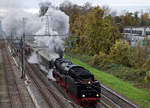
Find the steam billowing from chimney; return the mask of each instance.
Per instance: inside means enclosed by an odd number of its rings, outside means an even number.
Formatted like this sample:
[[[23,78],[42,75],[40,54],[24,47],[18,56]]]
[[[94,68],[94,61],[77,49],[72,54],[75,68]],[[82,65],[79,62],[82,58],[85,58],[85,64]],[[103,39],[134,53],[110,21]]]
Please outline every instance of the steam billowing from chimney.
[[[63,12],[57,9],[48,2],[43,2],[39,4],[43,6],[44,7],[49,6],[49,7],[46,13],[44,14],[46,15],[42,17],[43,21],[42,20],[43,25],[41,30],[36,33],[39,34],[44,34],[42,35],[46,34],[45,32],[46,28],[45,23],[48,23],[49,25],[49,29],[48,27],[49,31],[48,29],[50,35],[59,35],[61,36],[40,37],[41,38],[37,37],[36,36],[36,41],[39,45],[40,46],[47,46],[50,48],[48,49],[51,53],[52,52],[58,53],[61,57],[63,55],[64,49],[64,39],[69,35],[63,36],[60,35],[64,35],[69,33],[69,17]]]

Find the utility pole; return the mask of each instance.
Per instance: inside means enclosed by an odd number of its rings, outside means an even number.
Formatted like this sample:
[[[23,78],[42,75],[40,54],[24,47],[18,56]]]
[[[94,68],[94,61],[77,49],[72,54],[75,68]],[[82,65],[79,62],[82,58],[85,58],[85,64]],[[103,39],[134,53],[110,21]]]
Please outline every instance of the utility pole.
[[[72,61],[72,33],[69,33],[69,53],[70,61]]]
[[[20,45],[22,45],[21,49],[22,49],[21,53],[22,63],[22,74],[21,78],[25,78],[26,71],[26,67],[25,56],[25,20],[27,19],[23,18],[23,35],[21,39],[22,41],[21,40],[22,44]]]
[[[23,37],[21,37],[20,44],[20,52],[21,60],[21,64],[22,74],[21,78],[22,80],[24,76],[23,65]]]

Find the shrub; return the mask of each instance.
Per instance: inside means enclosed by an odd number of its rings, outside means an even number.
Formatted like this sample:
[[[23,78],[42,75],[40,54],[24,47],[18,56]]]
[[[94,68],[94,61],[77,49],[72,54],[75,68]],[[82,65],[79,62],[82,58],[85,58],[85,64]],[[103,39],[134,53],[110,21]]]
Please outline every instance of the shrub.
[[[94,65],[99,66],[100,64],[104,64],[108,62],[111,62],[109,55],[106,54],[102,52],[100,52],[98,56],[97,54],[95,55],[94,56],[91,62],[91,65]]]
[[[120,40],[121,41],[116,41],[116,42],[112,47],[110,51],[110,55],[113,61],[118,64],[122,64],[128,66],[130,66],[131,56],[131,51],[130,47],[128,43]]]
[[[133,65],[131,65],[135,68],[139,68],[137,69],[141,68],[142,68],[142,67],[145,62],[145,54],[144,47],[142,47],[138,44],[135,48],[134,46],[132,53],[133,51],[133,58],[132,56]]]
[[[120,64],[110,63],[106,63],[104,64],[100,64],[99,66],[101,70],[105,70],[104,71],[113,75],[124,80],[133,81],[143,81],[144,78],[146,74],[147,73],[143,70],[135,69],[128,67],[125,66]]]
[[[143,68],[147,70],[150,70],[150,55],[149,55],[146,61],[143,65]]]
[[[149,70],[146,74],[145,79],[146,82],[150,82],[150,72]]]
[[[149,41],[148,40],[144,40],[146,41],[145,46],[141,46],[140,42],[139,44],[138,42],[137,46],[133,47],[132,53],[132,57],[133,65],[132,65],[134,68],[141,69],[143,68],[147,70],[150,70],[149,66],[150,64],[150,57],[149,53],[150,55]]]

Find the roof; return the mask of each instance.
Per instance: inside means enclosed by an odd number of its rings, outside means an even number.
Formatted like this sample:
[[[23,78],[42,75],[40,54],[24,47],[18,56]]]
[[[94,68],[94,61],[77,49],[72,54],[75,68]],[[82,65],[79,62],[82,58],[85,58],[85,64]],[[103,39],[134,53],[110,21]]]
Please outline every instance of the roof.
[[[90,77],[94,77],[93,76],[89,71],[84,68],[80,66],[72,66],[74,67],[70,68],[69,72],[76,77],[83,79],[85,78],[85,79]]]

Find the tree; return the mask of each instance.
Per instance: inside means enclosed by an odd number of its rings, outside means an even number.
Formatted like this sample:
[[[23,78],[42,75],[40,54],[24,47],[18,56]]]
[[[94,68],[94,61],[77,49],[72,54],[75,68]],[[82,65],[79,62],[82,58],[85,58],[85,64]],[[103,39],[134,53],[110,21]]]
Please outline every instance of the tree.
[[[145,79],[145,81],[150,82],[150,72],[149,70],[146,74]]]
[[[95,54],[93,57],[92,62],[91,60],[91,65],[95,65],[99,66],[101,64],[110,63],[111,61],[110,56],[102,52],[98,53],[100,54]]]
[[[89,49],[89,53],[90,55],[99,54],[100,50],[101,51],[107,54],[108,54],[111,46],[115,43],[115,40],[119,37],[116,37],[120,34],[119,33],[117,26],[112,26],[111,23],[112,23],[110,19],[108,17],[104,17],[104,10],[99,8],[100,7],[96,7],[92,9],[89,13],[86,20],[86,33],[85,33],[87,37],[87,41]]]
[[[143,63],[143,68],[147,70],[149,70],[150,68],[150,56],[148,56],[144,64]]]
[[[66,13],[68,16],[69,14],[70,22],[70,31],[72,32],[73,36],[79,36],[79,38],[75,39],[73,37],[73,48],[74,52],[79,52],[83,51],[85,53],[86,51],[90,55],[100,54],[98,53],[101,51],[107,54],[108,54],[111,46],[115,43],[115,40],[119,38],[120,34],[119,35],[119,30],[117,24],[114,23],[114,18],[110,15],[106,15],[109,13],[108,8],[93,7],[88,3],[87,3],[83,6],[74,5],[69,2],[61,4],[60,9]]]
[[[140,21],[139,16],[138,18],[139,12],[137,11],[135,12],[134,13],[134,19],[135,23],[134,21],[135,25],[135,26],[139,26],[140,25]]]
[[[144,55],[145,57],[144,47],[142,47],[140,42],[137,44],[138,45],[134,47],[132,52],[133,52],[132,56],[133,55],[132,57],[133,65],[134,68],[141,68],[145,62],[145,60]]]
[[[75,27],[78,26],[77,23],[77,21],[82,18],[79,17],[82,16],[86,13],[83,12],[85,12],[85,8],[82,7],[77,5],[74,5],[70,2],[65,2],[60,5],[60,10],[64,11],[69,17],[70,28],[70,32],[71,30],[72,34],[76,34],[76,30],[77,31],[81,28]],[[88,5],[87,8],[89,8]]]
[[[110,55],[113,61],[119,64],[124,64],[122,65],[130,66],[130,64],[131,50],[129,44],[126,42],[120,41],[122,40],[118,41],[118,39],[116,42],[112,47],[110,51]]]
[[[148,13],[141,13],[141,26],[148,26],[150,22],[149,15]]]

